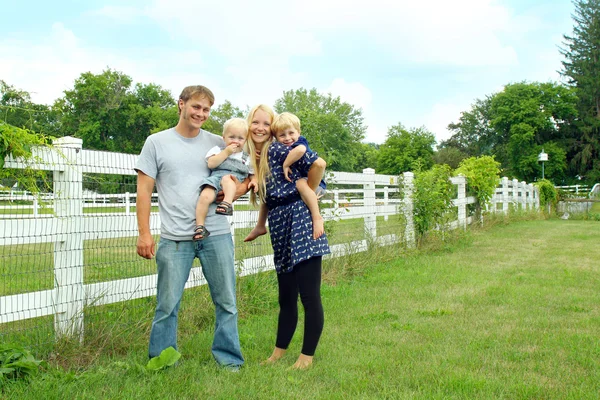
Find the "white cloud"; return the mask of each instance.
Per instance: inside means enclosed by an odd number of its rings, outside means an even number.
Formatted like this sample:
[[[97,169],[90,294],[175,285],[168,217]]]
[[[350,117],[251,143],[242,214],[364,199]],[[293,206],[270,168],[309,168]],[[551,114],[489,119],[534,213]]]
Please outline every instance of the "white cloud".
[[[433,105],[430,112],[425,115],[425,122],[423,125],[431,132],[435,134],[437,145],[443,140],[447,140],[453,134],[447,130],[447,126],[452,122],[458,122],[462,111],[469,111],[472,100],[468,100],[463,98],[456,98],[454,99],[448,99],[443,102],[437,103]]]
[[[117,22],[124,23],[132,23],[140,17],[144,15],[143,10],[134,7],[126,6],[105,6],[100,9],[93,10],[86,13],[87,15],[105,17]]]
[[[175,98],[183,87],[193,82],[208,82],[208,78],[197,71],[197,67],[202,64],[202,56],[195,50],[186,50],[182,51],[165,48],[151,48],[141,52],[136,49],[122,49],[118,50],[88,47],[61,23],[54,23],[46,38],[34,43],[24,40],[0,40],[0,52],[3,56],[3,61],[0,65],[0,75],[8,84],[29,92],[34,102],[50,104],[56,99],[62,96],[64,91],[72,88],[75,80],[83,73],[88,71],[97,74],[109,67],[129,75],[137,82],[158,84],[171,91]],[[218,83],[214,81],[213,88],[218,87]],[[189,71],[193,66],[196,71]],[[155,60],[162,60],[158,64]]]
[[[325,91],[326,93],[330,93],[334,96],[339,96],[342,101],[352,104],[356,108],[361,108],[364,112],[368,111],[372,101],[372,94],[371,90],[359,82],[346,82],[344,78],[335,78],[330,85]]]

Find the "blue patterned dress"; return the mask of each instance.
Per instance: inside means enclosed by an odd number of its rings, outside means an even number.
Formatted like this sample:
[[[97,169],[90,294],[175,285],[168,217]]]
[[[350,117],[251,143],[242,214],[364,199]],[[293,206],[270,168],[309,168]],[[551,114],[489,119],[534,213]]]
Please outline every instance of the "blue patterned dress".
[[[295,180],[301,176],[292,168],[292,182],[287,181],[283,174],[283,163],[291,148],[275,141],[268,149],[268,157],[271,174],[266,183],[266,202],[269,210],[268,215],[271,242],[274,252],[274,261],[277,273],[291,272],[295,265],[312,257],[325,255],[331,253],[325,233],[317,240],[312,238],[312,219],[308,208],[301,198],[296,188]],[[306,156],[293,165],[299,169],[309,166],[318,158],[316,152]]]

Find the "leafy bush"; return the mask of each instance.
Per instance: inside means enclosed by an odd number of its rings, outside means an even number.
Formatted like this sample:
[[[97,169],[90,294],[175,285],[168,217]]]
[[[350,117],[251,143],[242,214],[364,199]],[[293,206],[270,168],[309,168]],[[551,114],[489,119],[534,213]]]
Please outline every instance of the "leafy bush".
[[[546,179],[542,179],[535,183],[539,190],[540,200],[540,206],[543,207],[547,205],[554,205],[558,200],[558,193],[553,183]]]
[[[461,174],[466,177],[468,188],[478,200],[479,210],[491,200],[497,186],[500,177],[499,162],[495,161],[494,156],[483,156],[479,157],[472,157],[462,160],[455,174]]]
[[[446,222],[446,215],[452,205],[452,201],[454,186],[450,181],[452,170],[448,165],[438,165],[433,166],[430,170],[416,173],[414,184],[413,208],[415,228],[419,244],[428,232],[436,227],[443,228]]]
[[[6,156],[10,156],[21,159],[23,162],[33,161],[32,149],[34,146],[45,145],[49,143],[50,138],[36,134],[26,129],[19,128],[0,121],[0,179],[9,179],[18,182],[20,186],[26,190],[33,192],[39,192],[38,185],[38,181],[46,182],[44,171],[34,170],[30,168],[26,168],[22,170],[15,170],[4,168]]]

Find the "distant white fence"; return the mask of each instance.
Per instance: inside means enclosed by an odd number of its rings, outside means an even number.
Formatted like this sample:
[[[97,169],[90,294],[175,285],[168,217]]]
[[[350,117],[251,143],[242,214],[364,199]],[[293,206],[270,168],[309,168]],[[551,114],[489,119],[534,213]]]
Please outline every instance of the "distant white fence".
[[[66,137],[56,140],[54,149],[40,148],[35,153],[37,161],[33,167],[53,172],[53,193],[44,199],[52,208],[52,213],[41,213],[37,199],[22,194],[20,200],[30,200],[31,204],[18,206],[22,209],[31,207],[32,212],[28,214],[12,213],[8,203],[0,214],[0,246],[13,246],[37,243],[53,243],[54,288],[0,296],[0,324],[38,317],[53,315],[56,336],[83,334],[83,312],[86,305],[102,305],[155,295],[157,275],[153,274],[95,283],[84,283],[84,241],[101,239],[137,236],[137,221],[132,208],[135,203],[135,193],[112,195],[83,195],[83,174],[137,175],[133,169],[138,155],[83,150],[81,139]],[[398,193],[398,176],[376,175],[372,169],[366,169],[361,173],[334,172],[331,180],[338,186],[350,186],[354,188],[333,190],[333,208],[323,208],[324,219],[364,219],[365,239],[331,246],[333,258],[349,251],[365,251],[370,240],[385,244],[393,244],[405,240],[410,247],[415,239],[412,211],[413,174],[409,171],[402,176],[404,192],[403,201],[392,197]],[[540,206],[536,190],[530,185],[504,178],[493,200],[493,210],[508,212],[510,204],[524,208],[536,208]],[[460,176],[451,180],[457,187],[458,196],[452,202],[457,209],[457,219],[450,224],[454,227],[465,227],[472,219],[467,214],[467,205],[475,203],[475,198],[466,196],[466,179]],[[241,276],[273,268],[272,255],[247,258],[239,262]],[[377,216],[386,218],[403,213],[405,225],[399,234],[377,235]],[[232,217],[228,217],[233,231],[254,226],[258,211],[236,211]],[[83,213],[86,207],[103,207],[108,205],[126,208],[123,212]],[[193,268],[186,288],[205,284],[200,268]],[[154,211],[151,215],[151,230],[153,234],[160,234],[160,215]],[[25,166],[21,161],[7,158],[5,168],[21,168]],[[130,251],[135,254],[135,245]]]

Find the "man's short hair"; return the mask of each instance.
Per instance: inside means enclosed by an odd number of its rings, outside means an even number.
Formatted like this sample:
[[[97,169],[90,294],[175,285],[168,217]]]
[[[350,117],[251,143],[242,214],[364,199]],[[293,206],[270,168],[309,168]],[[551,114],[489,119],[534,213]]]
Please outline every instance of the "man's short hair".
[[[301,133],[301,126],[299,118],[295,115],[289,112],[283,112],[275,117],[273,121],[271,129],[273,134],[274,134],[286,129],[293,128],[299,132],[297,133]]]
[[[212,107],[214,104],[215,99],[214,95],[211,90],[204,86],[200,85],[196,85],[192,86],[188,86],[184,88],[179,97],[179,99],[185,102],[195,97],[203,97],[207,99]]]

